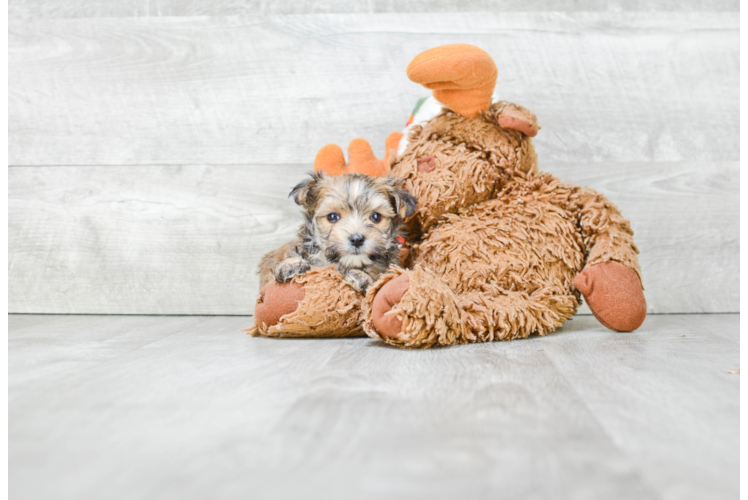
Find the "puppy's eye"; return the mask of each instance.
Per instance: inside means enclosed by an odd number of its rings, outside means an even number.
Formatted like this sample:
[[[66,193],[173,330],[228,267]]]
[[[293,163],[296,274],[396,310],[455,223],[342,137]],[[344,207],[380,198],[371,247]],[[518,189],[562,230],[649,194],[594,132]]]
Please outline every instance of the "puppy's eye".
[[[341,217],[339,214],[335,213],[331,213],[327,215],[327,220],[331,223],[335,223],[339,221]]]
[[[375,223],[379,223],[380,222],[382,218],[381,214],[375,212],[371,214],[370,219],[371,221]]]

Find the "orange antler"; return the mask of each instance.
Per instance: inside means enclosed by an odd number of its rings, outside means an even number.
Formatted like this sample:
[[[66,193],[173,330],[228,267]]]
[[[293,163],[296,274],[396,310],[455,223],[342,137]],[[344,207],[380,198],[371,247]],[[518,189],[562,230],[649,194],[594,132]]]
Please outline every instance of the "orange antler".
[[[360,138],[354,139],[349,143],[348,150],[349,161],[347,165],[341,148],[334,144],[329,144],[320,149],[314,161],[314,171],[323,172],[329,175],[338,175],[348,173],[360,173],[373,176],[385,176],[389,170],[389,158],[392,151],[397,151],[398,145],[403,134],[399,132],[393,132],[387,138],[385,144],[386,148],[384,158],[380,160],[375,156],[369,143],[364,139]]]
[[[434,48],[421,53],[412,60],[407,69],[407,75],[413,81],[433,90],[433,97],[453,111],[465,117],[475,117],[490,106],[498,72],[494,62],[490,55],[476,46],[465,44],[452,44]]]

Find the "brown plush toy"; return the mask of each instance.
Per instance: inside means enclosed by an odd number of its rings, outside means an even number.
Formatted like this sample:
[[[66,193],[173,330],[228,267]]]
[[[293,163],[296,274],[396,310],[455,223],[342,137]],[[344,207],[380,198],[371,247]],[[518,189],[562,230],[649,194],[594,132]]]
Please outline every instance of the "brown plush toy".
[[[264,281],[255,312],[256,324],[249,333],[270,336],[349,336],[363,333],[397,346],[420,347],[512,339],[553,332],[575,313],[580,303],[580,291],[597,319],[610,330],[631,331],[639,327],[647,314],[632,229],[615,206],[599,192],[563,183],[551,175],[537,171],[537,159],[530,140],[539,130],[535,116],[523,107],[508,103],[490,101],[498,71],[489,55],[477,47],[461,44],[438,47],[420,54],[408,65],[408,77],[434,91],[433,96],[446,108],[426,122],[411,127],[400,148],[400,154],[391,154],[397,136],[388,137],[388,163],[372,172],[381,175],[386,171],[405,180],[405,188],[418,199],[417,211],[406,223],[411,247],[404,266],[384,275],[362,296],[353,291],[332,268],[314,269],[286,284]],[[341,150],[328,146],[328,153],[318,155],[316,169],[346,171]],[[355,163],[354,147],[350,149],[349,162]]]

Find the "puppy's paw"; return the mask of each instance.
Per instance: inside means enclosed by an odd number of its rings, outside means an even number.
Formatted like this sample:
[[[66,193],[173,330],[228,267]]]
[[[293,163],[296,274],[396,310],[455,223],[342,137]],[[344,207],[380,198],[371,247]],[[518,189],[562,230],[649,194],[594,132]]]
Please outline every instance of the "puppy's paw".
[[[345,282],[352,286],[353,289],[360,293],[365,293],[368,287],[374,283],[373,278],[367,273],[363,271],[355,269],[348,269],[344,270],[340,270],[344,277]]]
[[[303,274],[311,268],[310,264],[306,261],[297,257],[291,257],[283,260],[274,267],[272,271],[273,276],[277,282],[284,283],[291,281],[295,276]]]

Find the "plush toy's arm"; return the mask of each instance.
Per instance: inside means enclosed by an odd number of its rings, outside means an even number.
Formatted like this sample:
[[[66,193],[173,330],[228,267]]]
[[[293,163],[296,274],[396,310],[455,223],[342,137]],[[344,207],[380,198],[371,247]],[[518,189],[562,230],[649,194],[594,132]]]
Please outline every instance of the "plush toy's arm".
[[[637,256],[639,251],[633,240],[633,232],[628,221],[621,214],[618,208],[603,195],[597,191],[587,188],[579,188],[574,194],[575,204],[578,208],[578,224],[581,229],[584,243],[587,251],[587,266],[593,265],[604,262],[617,262],[634,271],[641,280],[641,273]]]
[[[360,322],[360,307],[363,296],[346,283],[342,275],[331,266],[314,268],[303,274],[295,277],[289,283],[279,283],[271,279],[261,290],[257,300],[254,313],[255,325],[245,331],[254,336],[283,337],[344,337],[364,335]]]
[[[589,188],[578,188],[573,195],[573,201],[578,210],[578,222],[586,249],[586,264],[584,270],[574,279],[574,285],[583,295],[593,313],[606,327],[619,331],[632,331],[640,326],[646,315],[646,303],[644,299],[640,268],[637,256],[638,250],[633,240],[633,233],[628,220],[624,219],[616,206],[601,194]]]

